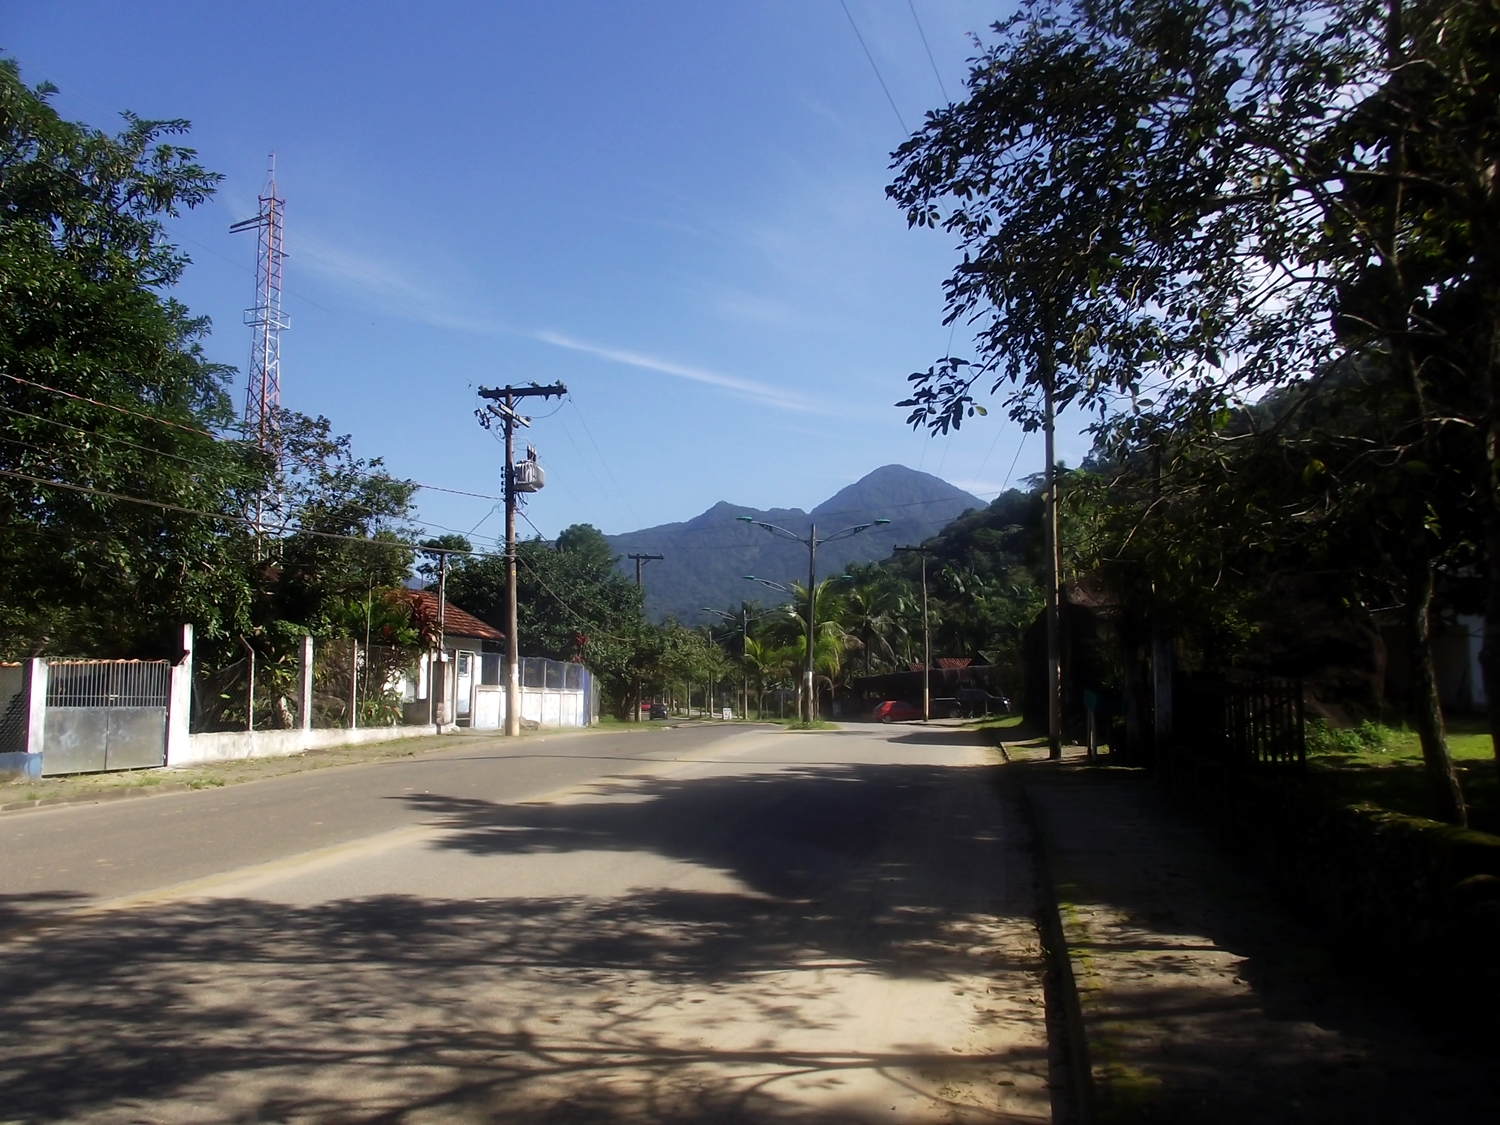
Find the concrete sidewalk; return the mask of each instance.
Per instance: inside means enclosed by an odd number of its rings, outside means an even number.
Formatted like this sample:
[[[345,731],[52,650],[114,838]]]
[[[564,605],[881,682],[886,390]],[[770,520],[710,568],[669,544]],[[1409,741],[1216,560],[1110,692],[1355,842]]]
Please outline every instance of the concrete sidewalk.
[[[1334,951],[1273,898],[1253,871],[1235,864],[1212,835],[1163,800],[1150,777],[1136,770],[1088,768],[1077,755],[1058,765],[1035,760],[1039,751],[1007,748],[1039,827],[1078,995],[1092,1081],[1093,1117],[1100,1122],[1459,1122],[1492,1120],[1500,1101],[1493,1063],[1471,1045],[1446,1041],[1361,978],[1358,966],[1336,964]]]

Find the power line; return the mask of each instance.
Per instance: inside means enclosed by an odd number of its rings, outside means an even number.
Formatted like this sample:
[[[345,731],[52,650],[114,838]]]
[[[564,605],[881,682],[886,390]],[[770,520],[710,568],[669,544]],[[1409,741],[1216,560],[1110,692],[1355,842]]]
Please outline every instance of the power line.
[[[207,430],[189,426],[163,418],[46,385],[6,372],[0,372],[4,377],[25,385],[72,399],[140,418],[216,440],[237,441],[238,439],[227,438]]]
[[[221,468],[208,462],[174,453],[136,444],[116,435],[87,429],[55,419],[35,415],[0,404],[0,410],[33,421],[51,425],[93,438],[101,438],[143,452],[180,461],[186,464],[211,469]],[[45,451],[40,447],[9,439],[3,439],[12,441],[39,452]]]
[[[608,461],[604,456],[587,423],[575,399],[570,395],[568,400],[572,405],[599,459],[615,488],[634,518],[639,518],[623,489],[619,485],[617,480]]]
[[[910,136],[912,131],[906,126],[901,114],[857,26],[845,0],[839,1],[851,26],[899,123],[904,134]]]
[[[555,592],[544,580],[539,569],[518,553],[518,558],[534,576],[539,586],[553,598],[563,610],[571,614],[575,621],[589,630],[593,636],[601,637],[629,644],[633,638],[619,635],[597,629],[595,623],[582,616],[570,603]]]
[[[531,527],[536,534],[539,540],[546,544],[551,545],[554,541],[548,539],[523,510],[518,508],[517,510],[522,519]]]
[[[1005,491],[1009,484],[1011,477],[1025,444],[1026,440],[1029,435],[1028,431],[1023,431],[1017,450],[1002,486],[1001,493]]]
[[[213,512],[108,491],[80,485],[37,477],[0,468],[0,475],[42,486],[132,503],[178,513],[255,527],[257,522],[252,518]],[[290,525],[281,525],[280,531],[292,530],[293,534],[336,540],[406,548],[420,550],[419,545],[397,540],[380,540],[365,536],[344,535],[301,528],[290,529]]]
[[[28,386],[65,397],[230,444],[251,447],[254,443],[186,425],[164,418],[57,388],[5,372],[0,372],[4,377]],[[375,473],[363,470],[353,470],[357,475],[370,479],[403,483],[419,489],[499,502],[504,497],[433,485],[384,473]],[[323,463],[311,457],[286,454],[290,459],[312,466],[319,466]],[[68,424],[27,414],[10,407],[0,407],[23,416],[66,426]],[[96,434],[109,440],[133,444],[111,434]],[[133,446],[165,456],[180,456],[162,451],[153,451],[145,447]]]
[[[997,433],[985,457],[981,462],[979,467],[975,473],[975,479],[980,479],[987,464],[995,449],[998,445],[999,438],[1004,434],[1005,426],[1002,424],[997,427]]]
[[[947,93],[946,88],[932,53],[916,11],[913,0],[908,0],[908,5],[917,28],[942,94],[946,103],[951,104],[951,99]]]

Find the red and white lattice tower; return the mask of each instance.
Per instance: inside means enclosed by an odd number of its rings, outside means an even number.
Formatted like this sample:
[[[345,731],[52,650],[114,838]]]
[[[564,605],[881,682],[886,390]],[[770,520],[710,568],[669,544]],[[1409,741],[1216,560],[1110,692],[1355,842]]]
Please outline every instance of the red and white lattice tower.
[[[244,321],[253,331],[252,349],[246,395],[244,419],[247,432],[258,445],[276,458],[277,477],[280,477],[280,439],[278,414],[280,402],[280,332],[290,327],[281,307],[284,219],[284,200],[279,197],[275,180],[275,156],[273,152],[270,157],[267,186],[259,199],[260,209],[256,217],[233,224],[229,231],[236,232],[254,229],[258,231],[258,252],[256,276],[256,305],[245,312]]]

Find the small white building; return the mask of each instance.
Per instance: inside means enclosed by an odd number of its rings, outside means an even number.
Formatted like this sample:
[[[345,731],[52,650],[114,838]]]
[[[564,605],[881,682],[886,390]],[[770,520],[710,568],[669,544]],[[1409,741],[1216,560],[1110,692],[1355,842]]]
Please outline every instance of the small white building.
[[[435,721],[443,725],[494,727],[499,723],[476,720],[479,710],[491,710],[482,706],[480,696],[484,689],[503,692],[504,634],[468,612],[448,603],[442,607],[442,642],[439,653],[425,654],[419,663],[417,683],[405,685],[406,706],[413,709],[432,708]],[[428,590],[408,591],[415,620],[432,627],[439,621],[438,597]],[[431,684],[435,681],[431,669],[441,663],[442,671],[437,694],[429,701]]]
[[[505,639],[503,633],[451,603],[444,606],[441,653],[425,653],[419,661],[415,682],[404,682],[402,687],[406,722],[428,722],[478,729],[502,729],[505,724]],[[588,726],[596,720],[598,701],[591,673],[581,664],[536,657],[522,657],[518,674],[518,708],[523,726],[560,727]],[[429,635],[437,634],[438,598],[430,590],[407,591],[414,620]],[[429,699],[429,684],[434,683],[433,668],[441,665],[437,697]]]

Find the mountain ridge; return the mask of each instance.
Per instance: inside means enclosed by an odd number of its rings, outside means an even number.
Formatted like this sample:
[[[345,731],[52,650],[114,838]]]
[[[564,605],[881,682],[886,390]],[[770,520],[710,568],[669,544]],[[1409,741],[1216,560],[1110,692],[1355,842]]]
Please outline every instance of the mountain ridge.
[[[690,519],[607,536],[622,571],[633,576],[634,566],[625,556],[632,553],[664,554],[666,558],[643,567],[647,615],[658,620],[671,616],[691,625],[711,618],[701,607],[724,609],[750,599],[773,605],[787,599],[779,592],[744,580],[746,574],[786,584],[807,581],[808,551],[802,544],[739,521],[740,516],[778,525],[804,537],[815,522],[821,535],[882,518],[892,522],[819,548],[818,577],[838,572],[845,564],[884,560],[897,544],[918,543],[932,536],[968,509],[985,507],[983,500],[933,475],[893,464],[879,467],[807,511],[797,508],[758,509],[722,500]]]

